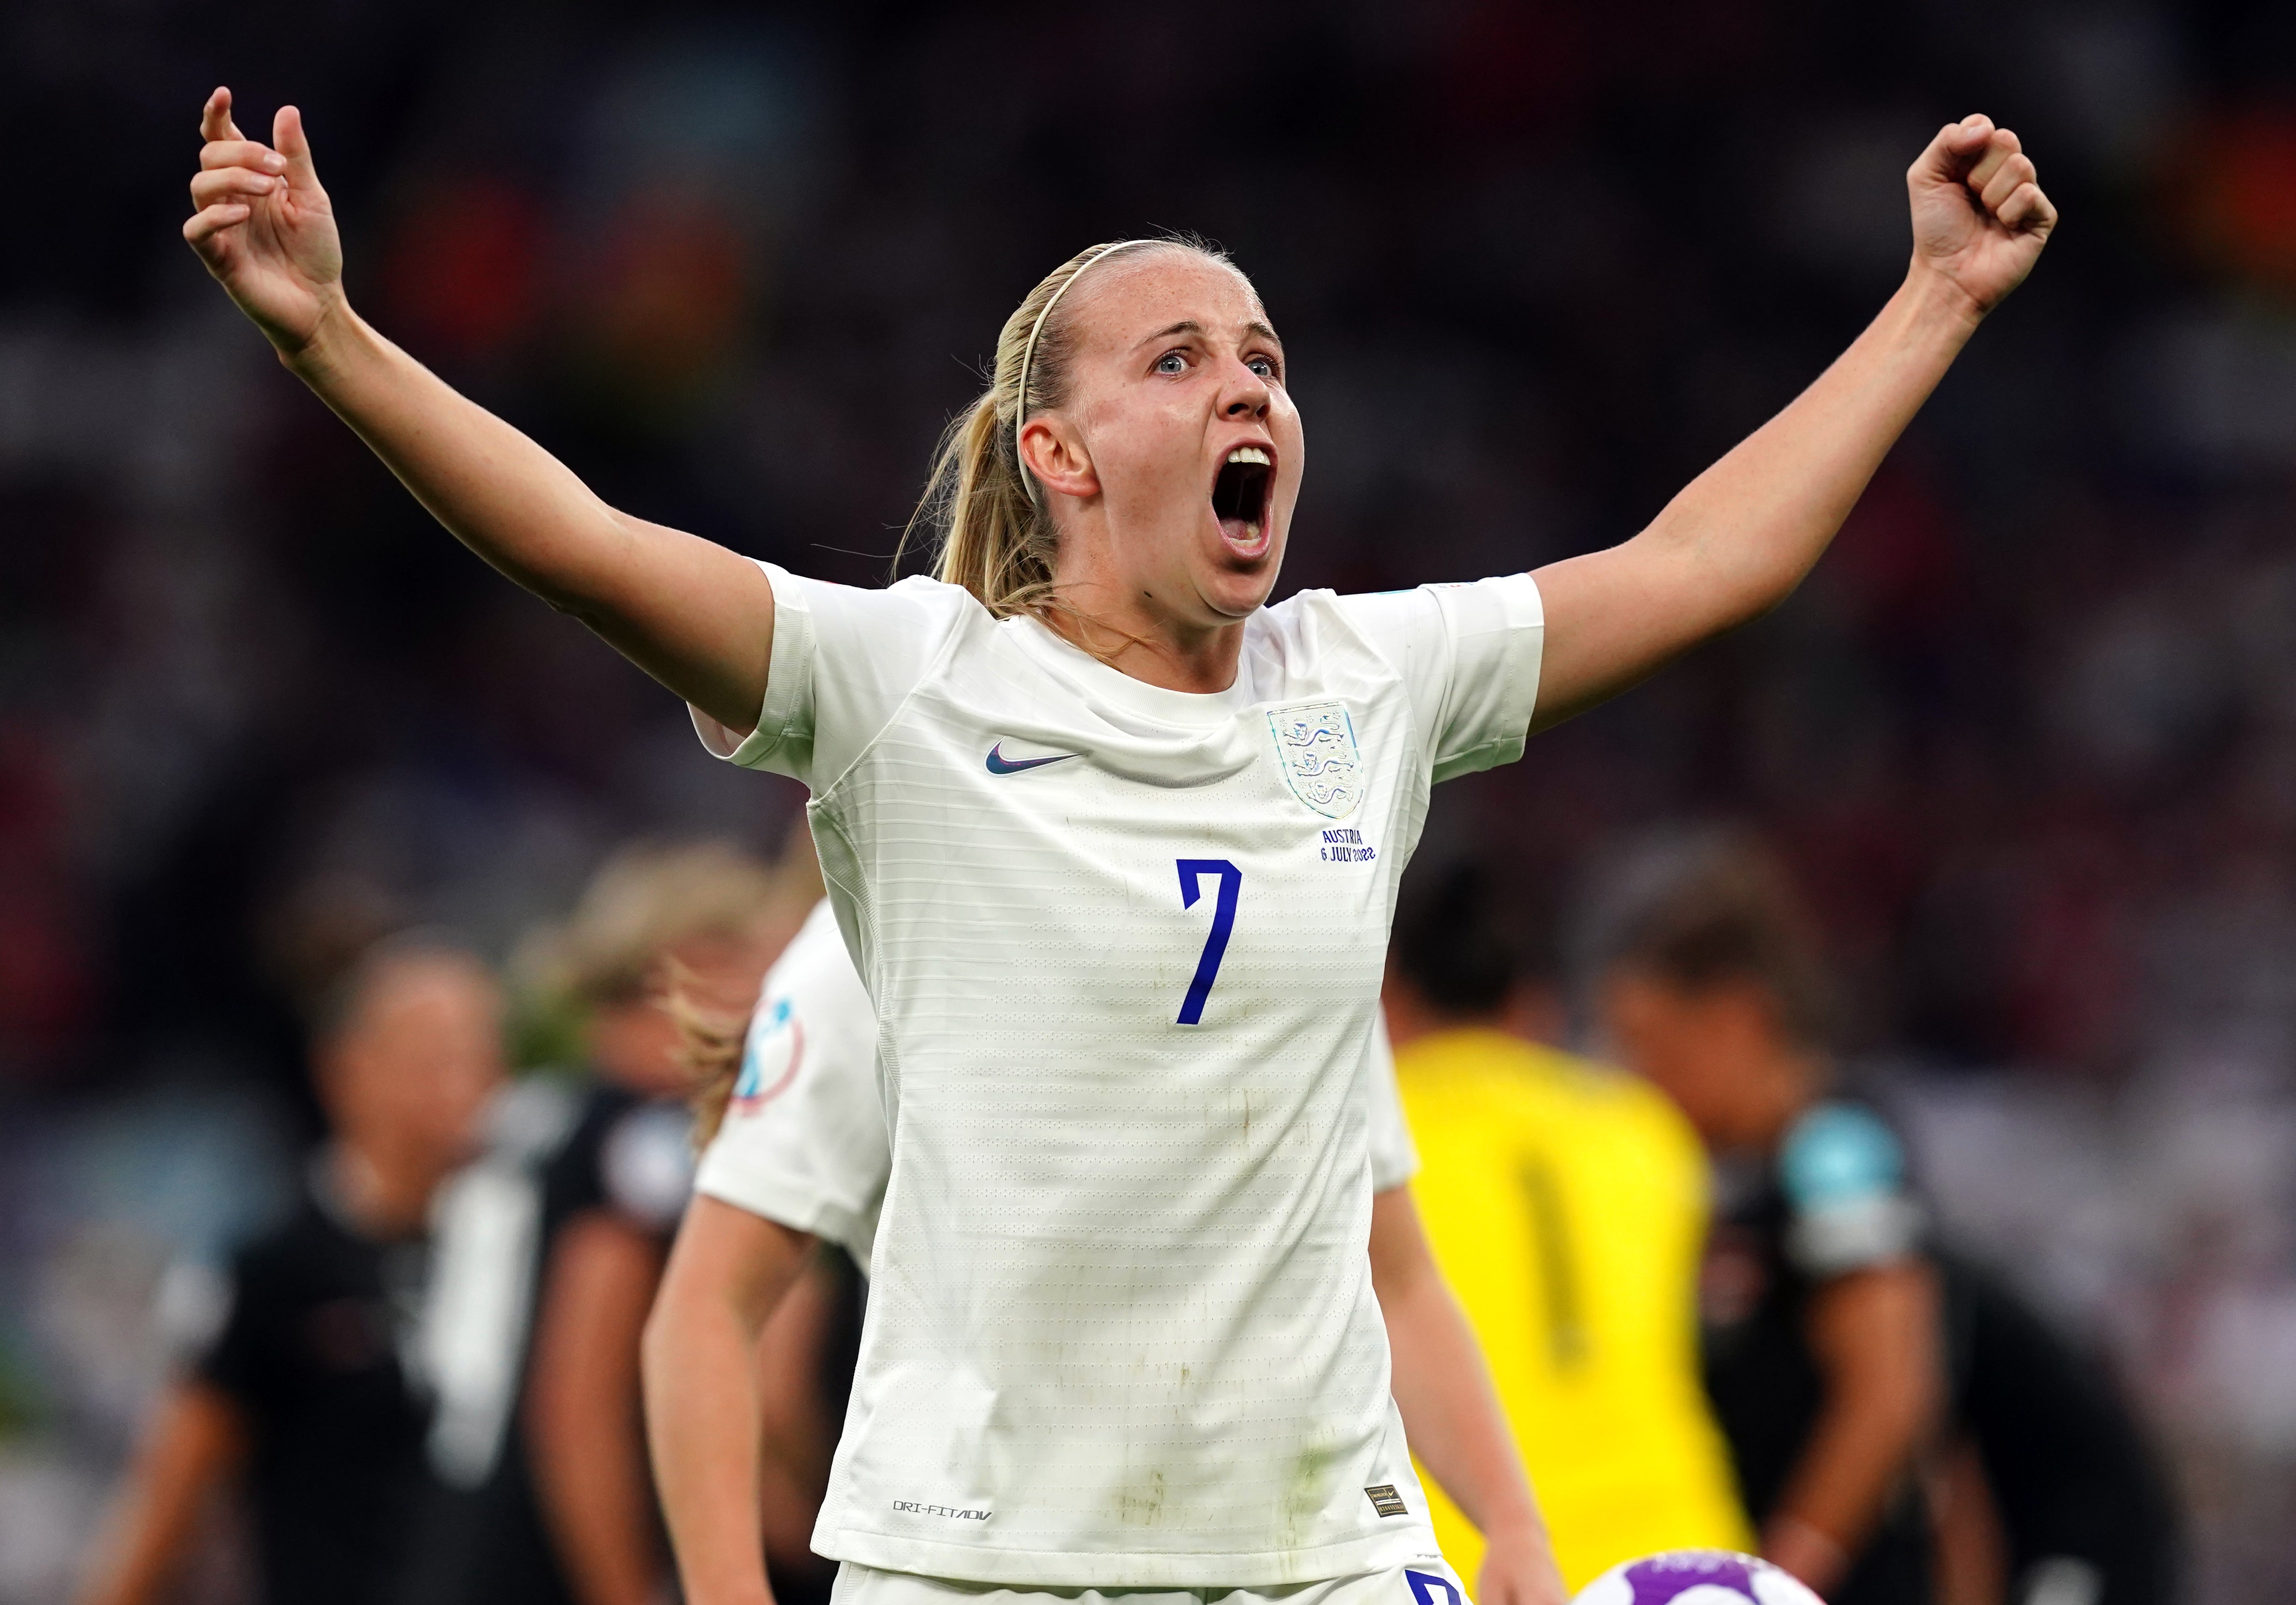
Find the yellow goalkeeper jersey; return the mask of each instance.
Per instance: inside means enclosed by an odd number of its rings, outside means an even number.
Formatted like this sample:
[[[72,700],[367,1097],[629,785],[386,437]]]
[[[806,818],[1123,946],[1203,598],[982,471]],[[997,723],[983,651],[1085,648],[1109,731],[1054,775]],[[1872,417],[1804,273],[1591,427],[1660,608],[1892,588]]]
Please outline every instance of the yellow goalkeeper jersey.
[[[1476,1330],[1548,1524],[1565,1582],[1575,1590],[1616,1561],[1658,1550],[1700,1545],[1749,1550],[1753,1540],[1735,1493],[1726,1446],[1709,1411],[1697,1370],[1696,1274],[1706,1221],[1706,1165],[1695,1135],[1664,1096],[1638,1080],[1494,1031],[1435,1033],[1396,1049],[1397,1078],[1423,1166],[1412,1185],[1435,1258]],[[1483,1557],[1481,1537],[1429,1478],[1423,1477],[1443,1552],[1471,1583]]]

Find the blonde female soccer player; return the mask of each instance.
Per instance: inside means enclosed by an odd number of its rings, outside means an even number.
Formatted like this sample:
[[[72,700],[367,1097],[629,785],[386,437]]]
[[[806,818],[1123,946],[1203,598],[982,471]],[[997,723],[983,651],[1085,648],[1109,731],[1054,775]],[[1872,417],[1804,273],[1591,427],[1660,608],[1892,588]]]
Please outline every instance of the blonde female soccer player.
[[[730,1078],[704,1096],[704,1124],[722,1096],[723,1118],[709,1139],[646,1336],[646,1418],[687,1594],[698,1600],[758,1596],[762,1506],[777,1534],[793,1492],[787,1467],[804,1459],[803,1428],[790,1433],[788,1399],[808,1392],[816,1345],[791,1339],[776,1316],[785,1299],[805,1307],[798,1285],[816,1238],[833,1242],[867,1268],[892,1163],[876,1073],[874,1012],[824,897],[769,972]],[[1520,1521],[1532,1502],[1521,1464],[1472,1327],[1438,1269],[1409,1186],[1418,1166],[1384,1030],[1375,1030],[1360,1066],[1357,1093],[1374,1197],[1369,1246],[1372,1282],[1394,1354],[1392,1389],[1415,1455],[1451,1496],[1449,1514],[1496,1536],[1477,1545],[1486,1599],[1517,1598],[1547,1563],[1545,1536]]]
[[[936,480],[947,531],[939,574],[872,591],[815,582],[612,509],[534,443],[455,393],[359,319],[342,293],[337,234],[298,113],[282,110],[268,146],[238,133],[222,90],[209,102],[188,239],[283,358],[468,546],[619,648],[689,704],[714,751],[802,780],[840,926],[874,1003],[892,1162],[853,1398],[816,1535],[847,1605],[925,1605],[989,1591],[1282,1591],[1287,1601],[1455,1604],[1389,1394],[1389,1356],[1368,1276],[1369,1177],[1351,1091],[1374,1018],[1397,877],[1414,846],[1433,781],[1518,757],[1527,735],[1623,688],[1704,638],[1775,605],[1817,558],[1880,459],[1989,309],[2030,269],[2055,218],[2013,136],[1976,116],[1942,129],[1910,170],[1915,246],[1904,286],[1815,384],[1621,545],[1524,574],[1376,597],[1303,593],[1269,607],[1302,475],[1305,433],[1285,385],[1286,354],[1249,281],[1226,259],[1183,243],[1129,241],[1078,254],[1029,292],[999,338],[992,386],[954,431]],[[1529,1597],[1560,1593],[1550,1567]]]

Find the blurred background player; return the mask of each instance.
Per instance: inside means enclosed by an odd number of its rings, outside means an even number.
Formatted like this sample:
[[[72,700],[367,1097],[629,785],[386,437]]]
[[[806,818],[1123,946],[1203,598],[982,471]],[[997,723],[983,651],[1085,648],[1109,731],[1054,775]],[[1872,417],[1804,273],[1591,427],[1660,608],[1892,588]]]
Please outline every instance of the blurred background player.
[[[427,1336],[441,1399],[430,1448],[444,1489],[425,1519],[405,1599],[416,1605],[655,1605],[666,1583],[665,1554],[644,1453],[638,1382],[639,1335],[689,1186],[687,1076],[677,1025],[665,1006],[672,986],[723,1009],[747,1007],[770,953],[774,880],[766,866],[729,844],[707,844],[628,847],[602,867],[565,925],[528,944],[522,965],[580,1015],[587,1069],[579,1079],[529,1075],[497,1113],[490,1153],[457,1182],[444,1206]]]
[[[707,1151],[647,1337],[649,1422],[689,1601],[758,1601],[763,1580],[783,1603],[819,1592],[827,1577],[807,1547],[852,1370],[854,1294],[846,1266],[868,1264],[891,1161],[876,1075],[874,1014],[827,901],[821,901],[769,973],[743,1042],[727,1035],[721,1074],[700,1099]],[[1369,1248],[1373,1280],[1394,1356],[1393,1391],[1422,1460],[1506,1544],[1521,1540],[1505,1519],[1528,1495],[1472,1331],[1433,1260],[1412,1201],[1410,1181],[1419,1165],[1396,1092],[1391,1058],[1382,1032],[1363,1064],[1358,1087],[1374,1192]],[[1452,1521],[1486,1553],[1478,1527],[1447,1500]],[[728,1401],[755,1386],[757,1408],[728,1408]]]
[[[709,1156],[697,1176],[695,1208],[711,1210],[713,1196],[733,1201],[742,1212],[719,1228],[759,1235],[785,1249],[799,1265],[778,1303],[758,1321],[750,1371],[758,1409],[739,1418],[755,1423],[754,1489],[735,1477],[723,1491],[755,1524],[773,1596],[782,1605],[826,1601],[837,1567],[812,1552],[809,1541],[851,1387],[871,1241],[889,1160],[884,1119],[874,1083],[874,1017],[827,903],[810,835],[800,815],[776,865],[776,905],[799,918],[799,928],[768,973],[754,1009],[727,1016],[678,1000],[695,1089],[694,1149]],[[678,1296],[666,1286],[648,1343],[662,1342],[662,1310]],[[714,1141],[730,1118],[737,1132],[722,1148]],[[717,1296],[752,1293],[720,1286]]]
[[[2115,1376],[2097,1357],[2065,1338],[1988,1265],[1959,1252],[1932,1249],[1944,1288],[1952,1435],[1929,1481],[1939,1537],[1939,1592],[1945,1605],[2163,1605],[2178,1595],[2179,1525],[2168,1477]]]
[[[704,1152],[690,1207],[646,1335],[648,1424],[687,1597],[698,1601],[754,1597],[762,1584],[784,1605],[826,1598],[836,1566],[812,1554],[809,1543],[851,1381],[862,1269],[867,1265],[890,1162],[886,1125],[875,1081],[875,1015],[821,889],[809,841],[793,833],[788,861],[813,866],[815,904],[769,972],[752,1013],[718,1038],[719,1053],[698,1096],[697,1139]]]
[[[260,1599],[271,1605],[381,1605],[406,1551],[411,1519],[425,1479],[422,1447],[427,1406],[409,1358],[425,1264],[427,1219],[439,1181],[470,1156],[479,1113],[503,1074],[501,998],[491,972],[467,951],[434,938],[411,935],[384,942],[356,962],[324,1004],[310,1048],[314,1082],[330,1129],[288,1218],[233,1255],[218,1325],[165,1392],[96,1546],[82,1605],[149,1605],[166,1597],[213,1497],[230,1484],[243,1486],[253,1518]]]
[[[1923,1214],[1907,1195],[1899,1143],[1873,1111],[1833,1096],[1820,967],[1803,910],[1780,868],[1751,846],[1718,839],[1651,860],[1605,944],[1599,1003],[1611,1045],[1682,1107],[1715,1158],[1717,1202],[1702,1279],[1706,1380],[1765,1553],[1837,1605],[1877,1605],[1931,1599],[1931,1535],[1916,1466],[1936,1428],[1943,1387],[1938,1277],[1922,1250]]]
[[[1547,1519],[1565,1583],[1577,1589],[1618,1560],[1676,1547],[1749,1547],[1724,1444],[1699,1381],[1695,1285],[1706,1217],[1706,1165],[1695,1134],[1668,1100],[1643,1082],[1524,1039],[1540,1001],[1521,980],[1519,950],[1497,917],[1488,872],[1466,863],[1406,889],[1384,994],[1404,1107],[1424,1163],[1415,1191],[1435,1260],[1471,1319]],[[1431,1509],[1445,1553],[1470,1576],[1481,1542],[1448,1501],[1430,1490]],[[1397,1394],[1404,1402],[1405,1347],[1398,1337]]]

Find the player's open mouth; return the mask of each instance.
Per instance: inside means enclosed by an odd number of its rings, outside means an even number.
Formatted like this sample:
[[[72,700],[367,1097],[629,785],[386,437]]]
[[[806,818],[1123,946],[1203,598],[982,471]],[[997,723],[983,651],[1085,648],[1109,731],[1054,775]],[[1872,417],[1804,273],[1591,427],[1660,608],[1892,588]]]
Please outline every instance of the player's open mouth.
[[[1270,527],[1269,507],[1275,479],[1274,459],[1268,449],[1256,445],[1242,445],[1232,449],[1218,471],[1211,494],[1212,509],[1226,542],[1241,556],[1256,556],[1266,549]]]

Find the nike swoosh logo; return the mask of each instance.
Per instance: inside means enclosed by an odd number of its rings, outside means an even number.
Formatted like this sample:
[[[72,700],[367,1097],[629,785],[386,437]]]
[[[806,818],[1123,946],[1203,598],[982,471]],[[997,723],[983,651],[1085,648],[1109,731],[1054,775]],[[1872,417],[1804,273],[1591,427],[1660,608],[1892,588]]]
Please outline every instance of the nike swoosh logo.
[[[1001,739],[987,756],[986,763],[988,772],[996,775],[1008,775],[1064,761],[1080,755],[1074,753],[1021,760],[1007,760],[1001,755]]]

